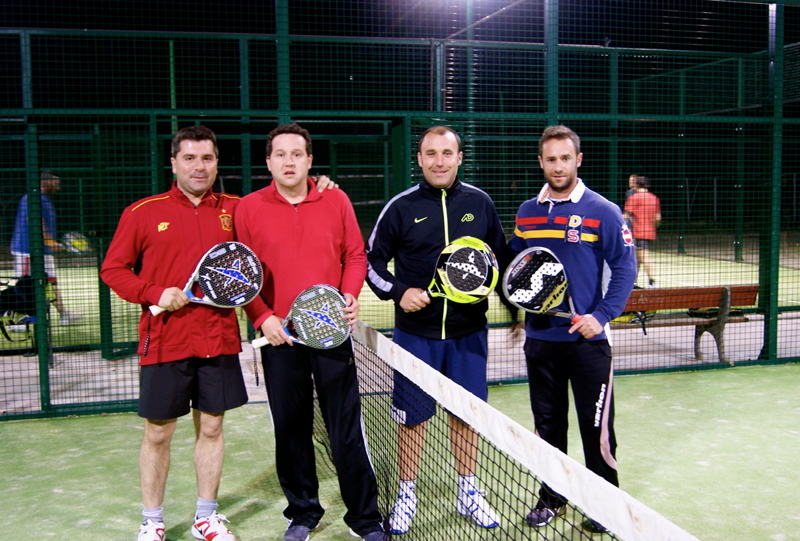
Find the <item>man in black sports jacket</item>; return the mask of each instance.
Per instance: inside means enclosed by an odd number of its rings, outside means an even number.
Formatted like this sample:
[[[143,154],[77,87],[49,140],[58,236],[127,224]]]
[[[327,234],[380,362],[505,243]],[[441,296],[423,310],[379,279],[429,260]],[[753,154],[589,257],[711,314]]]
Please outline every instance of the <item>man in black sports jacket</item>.
[[[435,126],[425,131],[420,138],[418,159],[425,181],[395,196],[384,208],[367,242],[368,269],[367,283],[380,299],[395,301],[394,341],[483,400],[488,396],[486,384],[488,299],[472,304],[458,304],[442,298],[431,299],[425,291],[431,281],[439,255],[446,245],[460,237],[469,236],[483,240],[491,247],[498,259],[501,273],[511,258],[496,208],[486,192],[458,180],[457,173],[463,157],[459,135],[446,126]],[[390,517],[390,530],[394,535],[408,532],[416,512],[416,477],[424,440],[426,423],[435,411],[432,401],[401,376],[395,383],[392,412],[399,424],[399,441],[400,491]],[[484,528],[498,527],[499,518],[475,485],[475,466],[477,458],[477,433],[451,414],[450,419],[453,448],[460,480],[457,511]],[[395,274],[388,271],[388,264],[394,258]],[[512,319],[516,320],[516,309],[511,309]]]

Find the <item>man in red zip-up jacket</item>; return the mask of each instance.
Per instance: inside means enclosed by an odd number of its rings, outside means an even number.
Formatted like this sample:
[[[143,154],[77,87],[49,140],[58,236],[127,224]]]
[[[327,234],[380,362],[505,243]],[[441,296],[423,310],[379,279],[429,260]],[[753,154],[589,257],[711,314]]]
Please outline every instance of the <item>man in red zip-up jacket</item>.
[[[328,430],[342,498],[348,510],[343,519],[352,533],[368,541],[383,541],[385,537],[377,504],[377,486],[362,429],[360,400],[351,340],[325,351],[290,342],[281,325],[297,295],[310,286],[325,283],[338,288],[346,298],[348,319],[354,323],[358,313],[358,298],[366,273],[366,256],[360,231],[352,205],[343,191],[334,190],[321,195],[307,176],[312,162],[311,140],[307,131],[296,125],[281,125],[269,134],[267,145],[267,165],[274,179],[271,185],[243,198],[237,210],[235,220],[237,238],[255,251],[263,265],[265,282],[260,296],[245,307],[249,318],[268,340],[270,345],[262,349],[264,374],[276,440],[276,467],[280,483],[288,502],[283,515],[291,522],[284,536],[284,541],[306,541],[325,512],[319,500],[313,441],[313,386],[316,385],[319,402]]]
[[[205,252],[216,244],[234,240],[233,213],[241,198],[211,192],[217,173],[218,149],[214,132],[202,126],[181,129],[172,141],[172,169],[176,179],[170,191],[140,200],[125,209],[105,258],[100,275],[104,282],[124,300],[142,305],[139,327],[140,380],[139,415],[146,420],[139,461],[144,521],[139,531],[138,541],[163,541],[165,529],[162,505],[169,465],[170,443],[178,418],[192,411],[196,435],[194,458],[198,484],[197,513],[190,533],[200,540],[233,541],[234,537],[223,524],[225,517],[215,512],[224,454],[222,427],[224,412],[245,404],[248,399],[238,355],[241,350],[238,322],[234,310],[191,304],[182,287]],[[155,304],[168,311],[153,317],[147,308]]]

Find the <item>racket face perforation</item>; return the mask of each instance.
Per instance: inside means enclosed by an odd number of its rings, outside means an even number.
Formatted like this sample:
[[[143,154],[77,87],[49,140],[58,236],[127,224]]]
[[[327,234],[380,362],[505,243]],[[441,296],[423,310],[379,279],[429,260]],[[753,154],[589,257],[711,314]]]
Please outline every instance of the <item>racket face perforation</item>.
[[[496,286],[499,276],[496,259],[490,248],[485,242],[473,237],[461,237],[446,246],[438,258],[434,277],[429,288],[429,292],[432,297],[444,297],[455,302],[468,304],[478,302],[486,298]]]
[[[504,290],[508,299],[515,305],[524,310],[536,313],[543,313],[553,310],[561,304],[567,291],[567,279],[562,265],[553,253],[543,248],[532,248],[521,252],[509,267],[504,278]]]
[[[206,254],[198,268],[197,275],[197,281],[205,299],[215,305],[222,307],[231,307],[242,306],[253,300],[259,293],[263,282],[263,274],[260,262],[254,253],[246,245],[236,242],[232,242],[217,246]]]
[[[449,256],[445,264],[446,274],[449,282],[454,289],[464,293],[468,293],[476,290],[485,283],[489,269],[489,264],[484,254],[480,251],[474,248],[465,246],[458,249]]]
[[[331,286],[323,284],[310,287],[299,294],[293,304],[287,320],[293,326],[299,340],[307,346],[318,349],[328,349],[342,344],[348,338],[350,329],[344,316],[345,300],[337,290]]]

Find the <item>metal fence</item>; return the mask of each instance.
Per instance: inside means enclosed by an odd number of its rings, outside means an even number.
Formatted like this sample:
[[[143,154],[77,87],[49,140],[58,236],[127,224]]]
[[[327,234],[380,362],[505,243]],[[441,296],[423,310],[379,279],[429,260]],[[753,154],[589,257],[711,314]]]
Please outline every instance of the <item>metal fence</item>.
[[[545,125],[567,123],[581,136],[584,159],[579,174],[590,187],[623,207],[630,174],[646,175],[662,206],[663,223],[652,251],[658,287],[758,285],[758,299],[736,309],[722,336],[727,360],[738,364],[794,361],[800,356],[796,314],[800,304],[798,206],[800,162],[800,2],[581,0],[485,0],[298,2],[228,2],[224,9],[200,2],[191,17],[178,17],[172,9],[139,3],[77,2],[43,8],[36,2],[5,2],[0,37],[0,177],[5,195],[0,201],[0,280],[11,285],[20,277],[13,263],[11,242],[21,197],[27,194],[29,223],[41,219],[49,198],[56,216],[56,241],[72,231],[86,237],[90,251],[53,253],[63,309],[83,317],[74,322],[62,316],[46,290],[45,236],[32,227],[30,273],[38,282],[33,323],[5,313],[9,337],[0,337],[3,377],[0,387],[0,419],[133,409],[138,393],[136,322],[141,308],[121,301],[98,279],[98,270],[122,209],[139,198],[165,191],[170,186],[169,141],[179,127],[200,123],[216,131],[220,142],[220,178],[215,189],[243,195],[269,184],[264,147],[267,133],[279,123],[294,121],[309,129],[314,139],[314,174],[330,174],[349,195],[366,238],[386,200],[422,178],[416,163],[416,139],[426,127],[442,122],[462,135],[464,158],[459,177],[491,194],[509,235],[518,205],[536,194],[543,182],[537,158],[537,141]],[[676,317],[675,325],[651,326],[645,335],[635,322],[619,323],[613,333],[617,373],[725,367],[712,336],[704,334],[696,356],[693,324]],[[502,381],[525,379],[521,348],[507,340],[508,316],[494,299],[490,311],[490,380]],[[375,328],[392,329],[391,308],[364,289],[362,319]],[[42,184],[42,170],[60,177],[58,193]],[[242,318],[242,337],[253,332]]]

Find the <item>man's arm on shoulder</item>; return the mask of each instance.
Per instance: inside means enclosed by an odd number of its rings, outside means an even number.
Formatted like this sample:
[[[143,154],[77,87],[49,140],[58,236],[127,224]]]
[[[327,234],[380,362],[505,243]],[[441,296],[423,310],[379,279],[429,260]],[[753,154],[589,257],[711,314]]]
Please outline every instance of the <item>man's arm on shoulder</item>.
[[[316,185],[317,191],[321,193],[327,189],[338,189],[339,185],[331,180],[327,175],[322,175],[315,177],[311,177]]]

